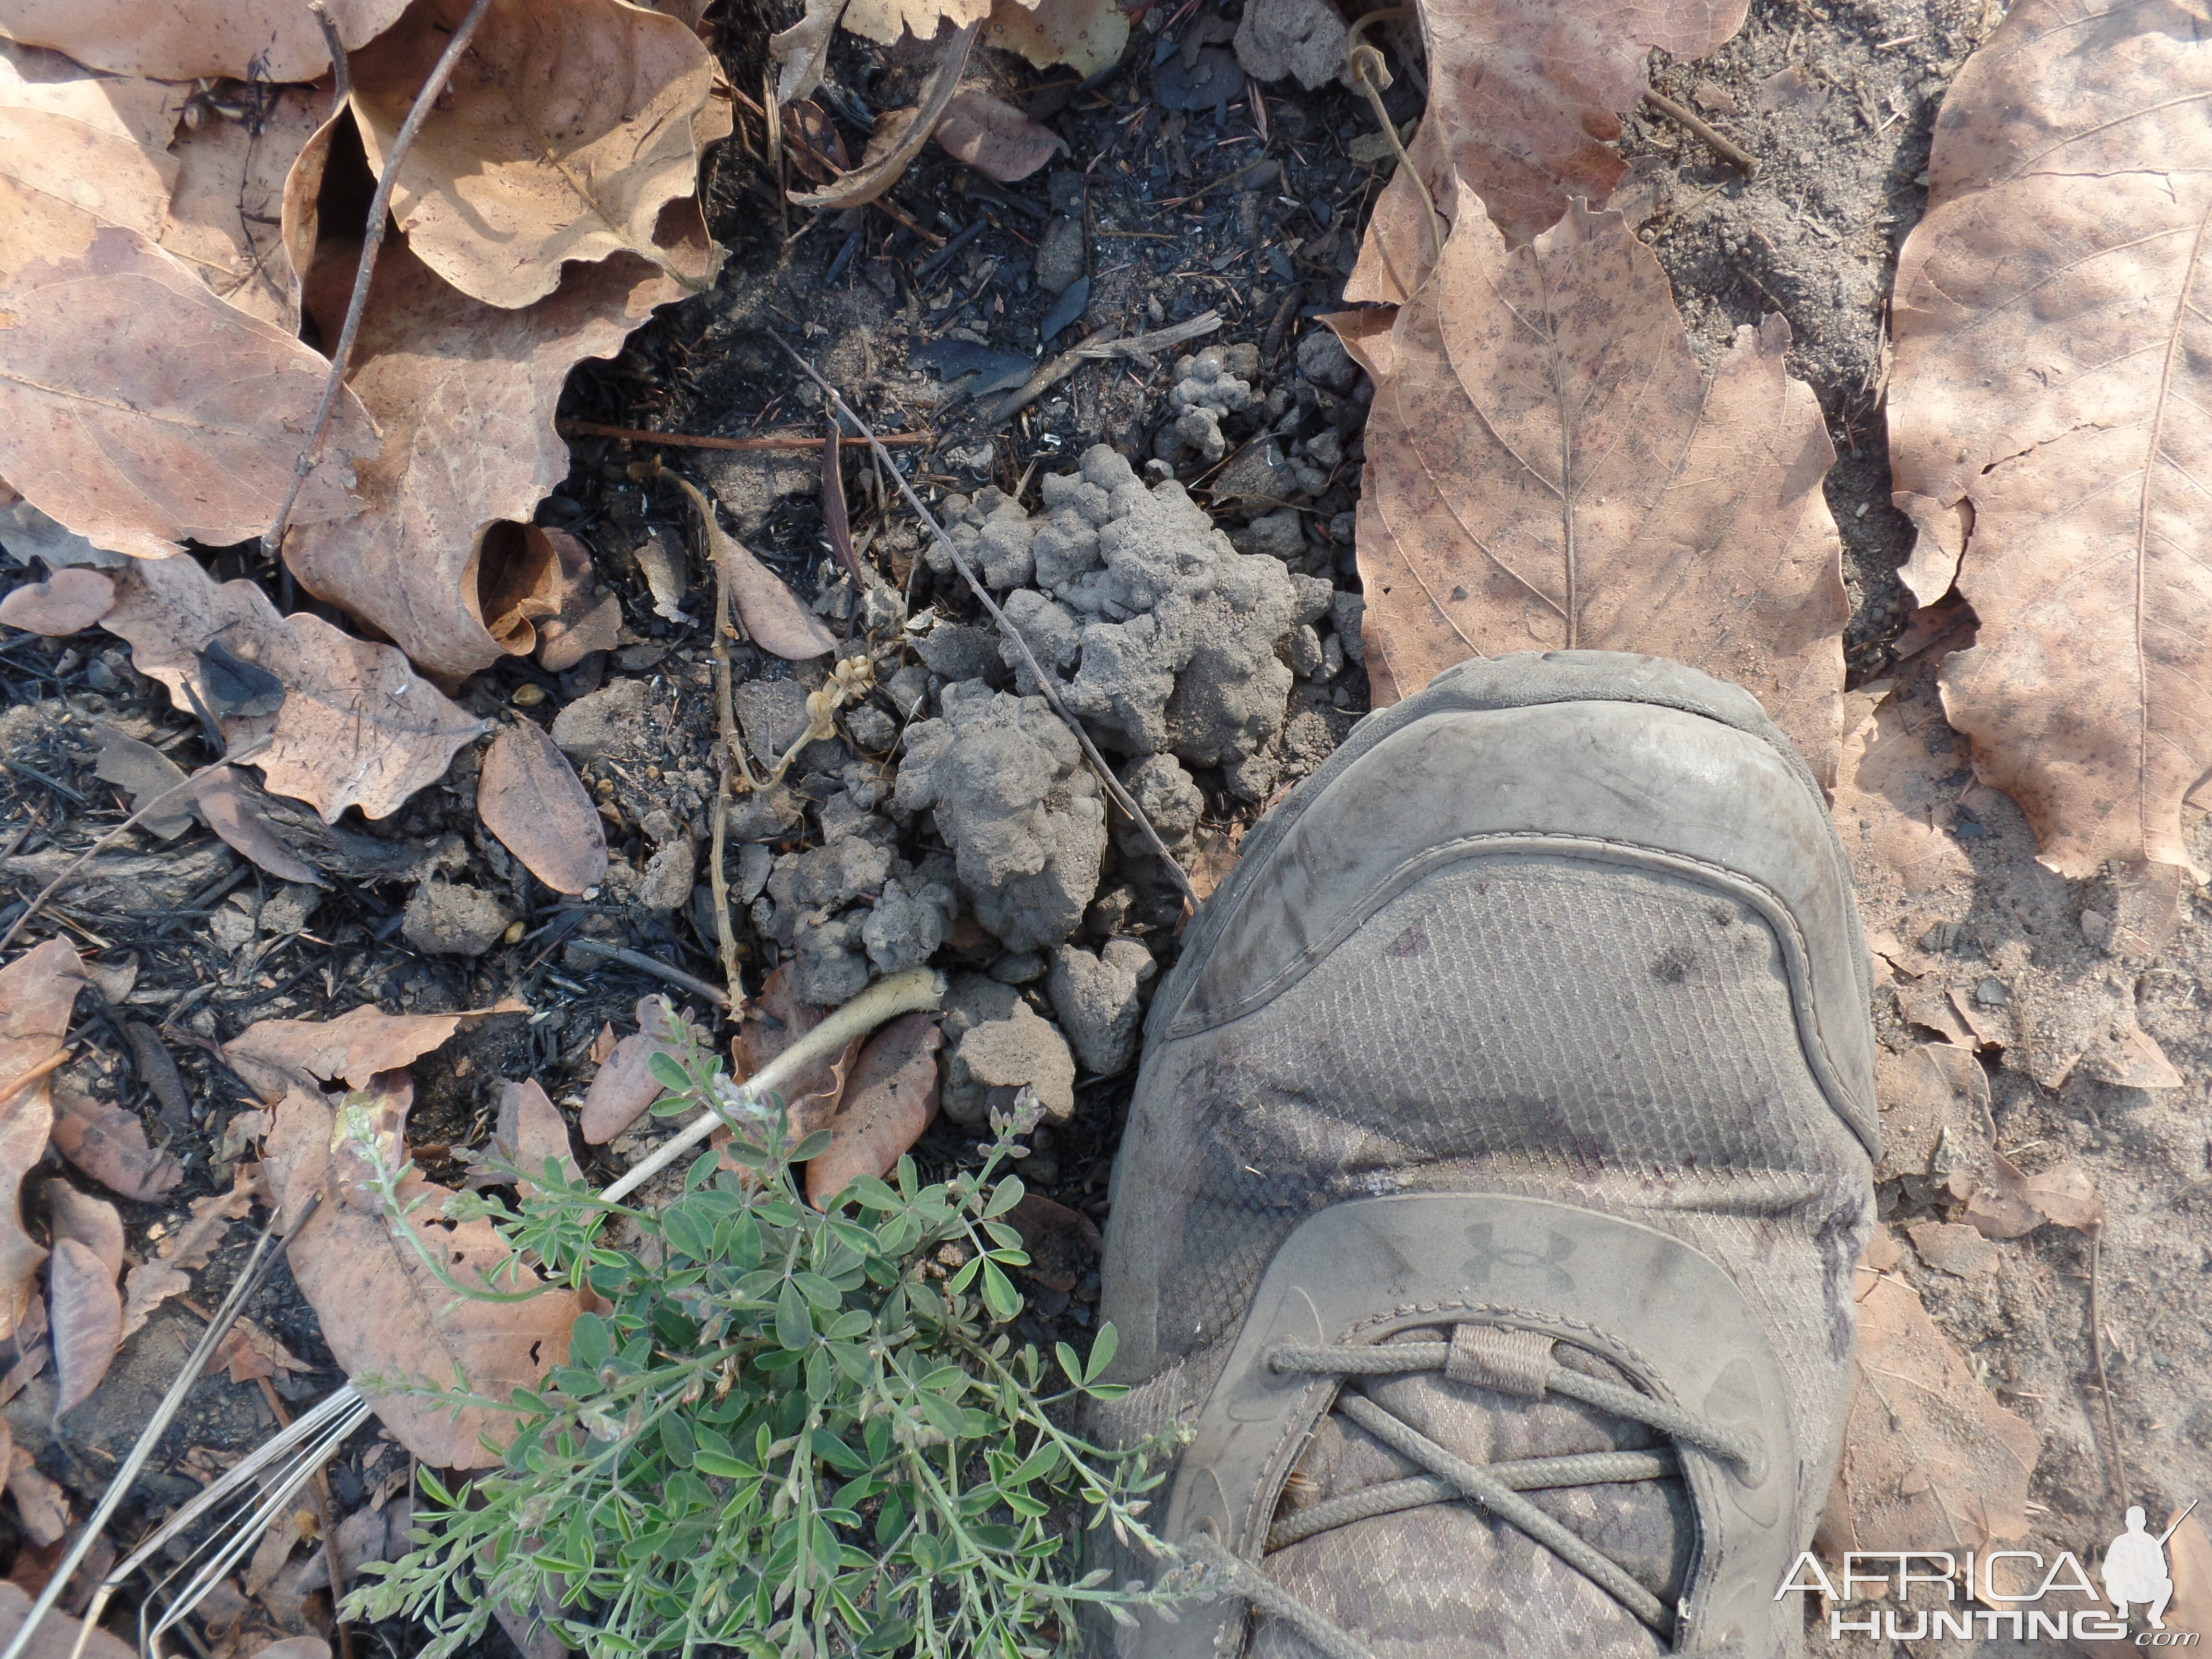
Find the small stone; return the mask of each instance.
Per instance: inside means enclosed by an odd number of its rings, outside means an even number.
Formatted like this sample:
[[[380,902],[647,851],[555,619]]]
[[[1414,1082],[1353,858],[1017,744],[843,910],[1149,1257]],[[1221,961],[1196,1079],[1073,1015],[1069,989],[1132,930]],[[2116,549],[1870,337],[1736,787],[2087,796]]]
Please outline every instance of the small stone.
[[[975,679],[982,675],[988,664],[998,657],[998,641],[994,629],[962,624],[941,624],[916,641],[916,651],[931,671],[948,681]]]
[[[1075,1066],[1067,1042],[1058,1030],[1034,1012],[1026,1003],[1017,1001],[1008,1018],[978,1026],[962,1037],[955,1056],[957,1073],[965,1073],[961,1080],[984,1088],[985,1117],[991,1107],[1011,1111],[1015,1094],[1024,1086],[1032,1087],[1048,1119],[1062,1122],[1073,1115]]]
[[[1297,509],[1285,507],[1255,519],[1243,529],[1230,532],[1231,544],[1240,554],[1266,554],[1290,563],[1299,561],[1306,551],[1300,513]]]
[[[501,941],[513,920],[490,895],[471,888],[429,880],[418,886],[406,909],[401,932],[409,942],[424,952],[471,957],[480,956]]]
[[[1334,332],[1325,327],[1314,329],[1300,341],[1296,356],[1300,373],[1309,380],[1340,395],[1350,391],[1361,373]]]
[[[1140,986],[1152,975],[1156,967],[1150,951],[1135,939],[1109,939],[1097,956],[1077,946],[1061,945],[1052,950],[1048,991],[1056,1013],[1085,1068],[1096,1075],[1111,1075],[1124,1070],[1136,1056]]]
[[[525,682],[512,693],[509,701],[514,706],[525,708],[535,707],[546,700],[547,694],[544,687],[535,682]]]
[[[1297,628],[1290,637],[1289,657],[1291,668],[1301,678],[1313,679],[1320,674],[1325,660],[1317,631],[1309,623]]]
[[[576,761],[589,762],[615,752],[635,752],[644,746],[643,715],[647,689],[641,680],[623,679],[613,682],[566,707],[555,720],[551,733],[557,746]]]
[[[794,680],[751,680],[735,687],[732,696],[736,716],[754,755],[772,767],[805,732],[809,725],[805,688]]]
[[[1337,593],[1331,605],[1331,617],[1335,640],[1340,642],[1344,656],[1357,665],[1364,660],[1363,628],[1365,603],[1364,593]]]
[[[891,716],[880,709],[864,705],[849,711],[846,716],[846,728],[854,744],[863,750],[873,753],[882,753],[890,750],[897,739],[899,725]]]
[[[2010,1000],[2008,989],[2001,980],[1993,976],[1984,978],[1978,984],[1975,994],[1975,1002],[1985,1006],[1998,1007],[2008,1006]]]
[[[997,981],[1011,985],[1026,984],[1041,977],[1047,972],[1043,957],[1038,952],[1030,951],[1008,954],[999,958],[988,970],[990,977]]]
[[[688,840],[676,839],[661,847],[648,860],[638,890],[637,902],[648,911],[662,913],[676,910],[691,892],[696,860]]]
[[[1048,228],[1034,258],[1033,275],[1039,286],[1056,295],[1064,292],[1084,273],[1085,242],[1081,221],[1064,216],[1054,220]]]
[[[765,844],[751,843],[740,848],[738,855],[738,880],[731,892],[732,900],[740,904],[749,904],[762,893],[774,866],[775,856]]]

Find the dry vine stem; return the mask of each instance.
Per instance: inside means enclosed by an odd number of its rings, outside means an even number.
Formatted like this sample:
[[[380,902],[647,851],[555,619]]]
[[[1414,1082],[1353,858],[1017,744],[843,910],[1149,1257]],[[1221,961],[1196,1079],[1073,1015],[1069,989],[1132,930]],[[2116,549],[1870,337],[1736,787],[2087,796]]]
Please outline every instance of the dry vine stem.
[[[1363,40],[1364,32],[1371,25],[1416,16],[1417,8],[1401,6],[1370,12],[1355,21],[1347,32],[1346,70],[1355,87],[1366,96],[1400,164],[1414,183],[1425,209],[1431,261],[1440,258],[1444,239],[1443,225],[1426,182],[1414,166],[1382,101],[1381,92],[1394,83],[1380,51]],[[1413,289],[1400,277],[1400,286],[1410,293]]]
[[[778,332],[766,330],[822,392],[835,410],[872,444],[908,506],[924,523],[1000,630],[1002,638],[1012,641],[1054,711],[1076,737],[1096,775],[1112,799],[1142,831],[1180,889],[1187,905],[1194,912],[1201,899],[1149,818],[1118,781],[1086,732],[1061,701],[1055,678],[1042,667],[1024,636],[1010,623],[965,557],[878,443],[868,425],[850,408],[837,392]]]
[[[264,554],[277,557],[297,495],[314,465],[343,389],[344,372],[358,333],[386,231],[390,201],[402,161],[443,90],[483,17],[489,9],[490,0],[477,0],[457,27],[390,146],[368,214],[363,246],[348,308],[317,415],[295,465],[293,477],[274,521],[261,540]],[[337,63],[337,75],[345,76],[346,70],[342,57]]]

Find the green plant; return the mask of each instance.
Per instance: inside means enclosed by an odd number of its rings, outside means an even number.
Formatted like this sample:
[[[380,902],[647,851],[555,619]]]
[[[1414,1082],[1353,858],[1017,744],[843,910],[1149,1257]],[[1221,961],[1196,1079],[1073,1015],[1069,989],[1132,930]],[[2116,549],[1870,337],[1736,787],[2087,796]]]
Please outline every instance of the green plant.
[[[1112,1588],[1103,1569],[1077,1576],[1082,1523],[1157,1547],[1139,1519],[1160,1478],[1146,1455],[1095,1447],[1066,1426],[1077,1402],[1121,1392],[1097,1380],[1115,1351],[1112,1328],[1101,1329],[1087,1360],[1055,1344],[1056,1370],[1000,1329],[1023,1305],[1006,1271],[1028,1261],[1006,1217],[1024,1193],[1018,1177],[996,1175],[1036,1118],[1033,1103],[1000,1121],[980,1170],[925,1187],[904,1158],[890,1180],[860,1180],[823,1212],[808,1206],[793,1172],[827,1137],[791,1146],[781,1102],[753,1103],[681,1027],[682,1057],[655,1061],[668,1115],[712,1105],[732,1124],[736,1173],[705,1152],[659,1213],[606,1204],[557,1168],[507,1171],[536,1188],[515,1207],[491,1196],[455,1195],[446,1213],[489,1215],[523,1262],[495,1284],[466,1284],[431,1266],[457,1295],[508,1297],[553,1282],[592,1291],[605,1310],[577,1318],[567,1362],[508,1402],[515,1428],[499,1468],[451,1491],[424,1470],[412,1552],[347,1598],[349,1617],[415,1616],[431,1631],[430,1659],[473,1641],[497,1607],[540,1617],[568,1644],[594,1656],[731,1648],[752,1655],[1032,1656],[1073,1646],[1082,1607],[1163,1603],[1164,1592]],[[395,1224],[404,1216],[388,1150],[359,1127],[349,1133]],[[460,1389],[443,1397],[491,1404]]]

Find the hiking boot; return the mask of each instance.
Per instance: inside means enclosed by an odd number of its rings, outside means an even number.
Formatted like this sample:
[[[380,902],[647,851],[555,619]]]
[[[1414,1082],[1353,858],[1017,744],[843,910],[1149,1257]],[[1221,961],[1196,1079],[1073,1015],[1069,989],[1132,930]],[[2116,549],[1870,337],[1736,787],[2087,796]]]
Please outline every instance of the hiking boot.
[[[1145,1521],[1206,1571],[1212,1596],[1117,1630],[1105,1647],[1125,1659],[1369,1654],[1382,1659],[1800,1651],[1802,1608],[1774,1594],[1811,1534],[1835,1467],[1853,1378],[1850,1273],[1872,1220],[1875,1127],[1867,963],[1844,855],[1813,775],[1748,693],[1672,662],[1572,651],[1469,662],[1361,726],[1247,840],[1236,872],[1201,911],[1149,1016],[1146,1054],[1114,1176],[1100,1312],[1121,1339],[1109,1378],[1134,1387],[1098,1412],[1100,1432],[1123,1446],[1181,1425],[1193,1431]],[[1152,1578],[1158,1565],[1125,1554],[1117,1577]]]

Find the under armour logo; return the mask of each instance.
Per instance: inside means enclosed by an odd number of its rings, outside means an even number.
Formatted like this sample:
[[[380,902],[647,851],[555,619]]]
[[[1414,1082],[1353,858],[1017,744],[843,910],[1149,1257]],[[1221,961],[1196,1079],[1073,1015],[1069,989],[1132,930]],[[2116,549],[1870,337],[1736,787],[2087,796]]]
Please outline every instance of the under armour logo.
[[[1493,1243],[1493,1227],[1488,1223],[1468,1228],[1467,1237],[1474,1250],[1463,1270],[1471,1286],[1487,1285],[1494,1268],[1501,1265],[1511,1269],[1542,1273],[1544,1287],[1552,1292],[1566,1292],[1574,1290],[1574,1279],[1559,1266],[1572,1255],[1576,1245],[1568,1237],[1555,1231],[1549,1233],[1546,1250],[1541,1255],[1531,1249],[1511,1247],[1500,1248]]]

